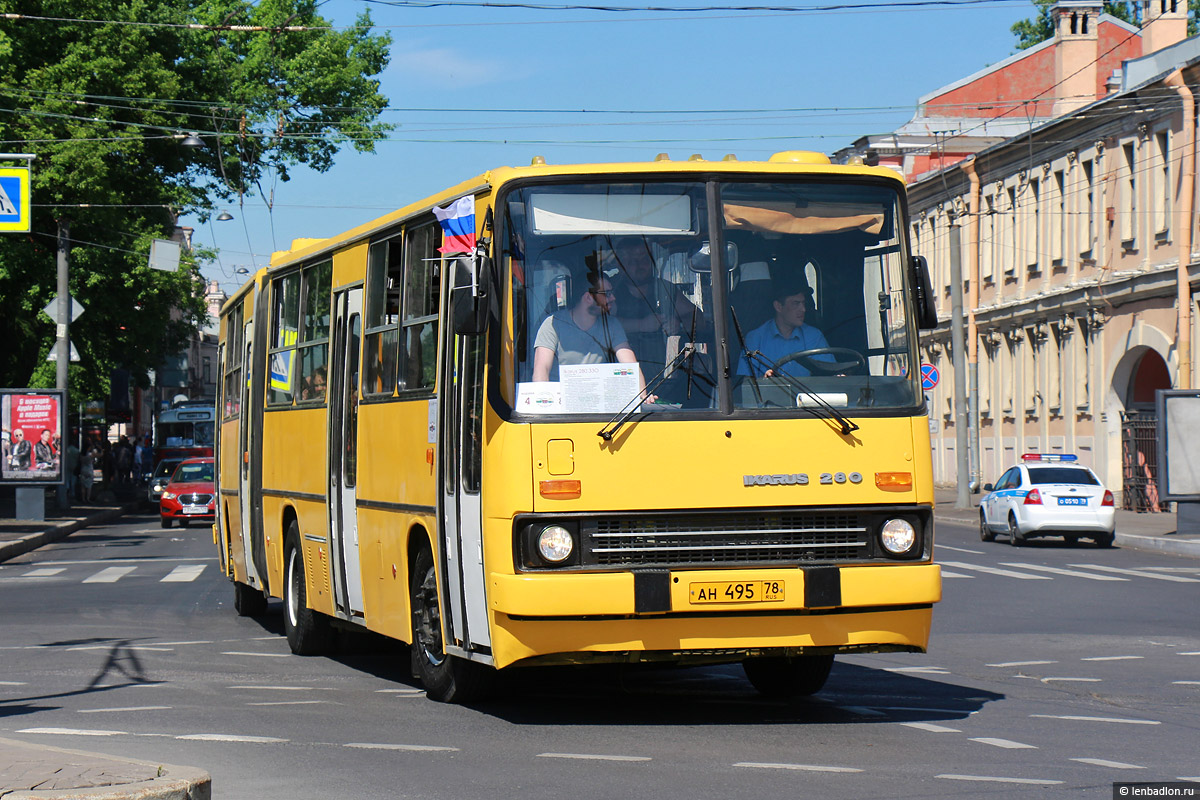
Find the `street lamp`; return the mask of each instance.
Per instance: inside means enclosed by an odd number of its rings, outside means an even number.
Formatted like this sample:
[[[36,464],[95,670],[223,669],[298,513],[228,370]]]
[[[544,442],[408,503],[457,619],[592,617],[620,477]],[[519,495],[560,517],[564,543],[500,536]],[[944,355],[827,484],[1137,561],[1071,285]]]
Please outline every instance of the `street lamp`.
[[[229,221],[234,219],[233,215],[227,210],[222,210],[215,219],[218,221]]]
[[[204,143],[202,139],[201,140],[195,132],[189,134],[181,140],[181,145],[186,147],[193,148],[203,147]]]

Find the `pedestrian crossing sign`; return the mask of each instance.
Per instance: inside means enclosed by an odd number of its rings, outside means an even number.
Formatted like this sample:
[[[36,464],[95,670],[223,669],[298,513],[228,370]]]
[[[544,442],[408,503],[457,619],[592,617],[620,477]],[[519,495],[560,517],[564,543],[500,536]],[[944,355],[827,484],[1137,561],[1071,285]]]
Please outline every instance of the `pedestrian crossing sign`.
[[[28,167],[0,167],[0,231],[27,232],[31,231],[30,206],[30,171]]]

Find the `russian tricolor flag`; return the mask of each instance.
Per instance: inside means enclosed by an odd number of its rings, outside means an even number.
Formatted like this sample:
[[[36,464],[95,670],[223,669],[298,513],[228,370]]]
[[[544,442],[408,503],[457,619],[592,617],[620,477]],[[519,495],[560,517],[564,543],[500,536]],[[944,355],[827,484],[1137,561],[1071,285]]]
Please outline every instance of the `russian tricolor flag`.
[[[443,245],[437,250],[442,253],[472,253],[476,245],[475,218],[475,199],[472,194],[461,198],[444,208],[434,207],[433,212],[443,230]]]

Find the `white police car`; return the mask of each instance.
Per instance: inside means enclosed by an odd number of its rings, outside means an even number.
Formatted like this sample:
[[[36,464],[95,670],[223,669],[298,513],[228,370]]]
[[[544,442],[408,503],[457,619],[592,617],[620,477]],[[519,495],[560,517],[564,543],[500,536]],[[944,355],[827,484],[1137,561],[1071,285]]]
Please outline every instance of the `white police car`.
[[[1111,547],[1115,537],[1115,516],[1114,497],[1090,469],[1079,464],[1075,455],[1041,454],[1031,453],[1022,455],[1022,462],[1006,471],[994,486],[987,484],[983,487],[986,493],[980,502],[980,537],[985,542],[993,541],[998,533],[1008,534],[1011,545],[1019,546],[1031,537],[1062,536],[1071,544],[1081,538],[1092,538],[1099,547]]]

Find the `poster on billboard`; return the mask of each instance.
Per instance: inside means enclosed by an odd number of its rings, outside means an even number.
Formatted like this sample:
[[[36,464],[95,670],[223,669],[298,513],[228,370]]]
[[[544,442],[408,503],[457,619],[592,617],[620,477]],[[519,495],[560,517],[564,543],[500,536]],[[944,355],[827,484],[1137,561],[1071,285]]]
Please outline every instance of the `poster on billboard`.
[[[25,389],[2,389],[0,393],[0,427],[2,431],[2,453],[0,457],[0,480],[11,483],[56,484],[64,481],[62,442],[65,424],[65,393],[59,390]]]

